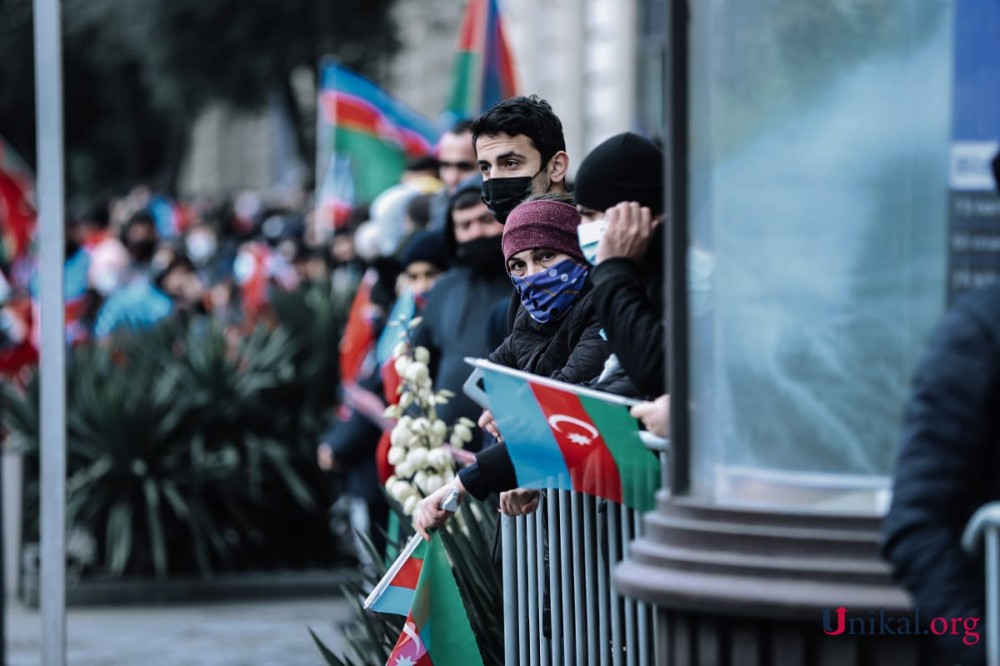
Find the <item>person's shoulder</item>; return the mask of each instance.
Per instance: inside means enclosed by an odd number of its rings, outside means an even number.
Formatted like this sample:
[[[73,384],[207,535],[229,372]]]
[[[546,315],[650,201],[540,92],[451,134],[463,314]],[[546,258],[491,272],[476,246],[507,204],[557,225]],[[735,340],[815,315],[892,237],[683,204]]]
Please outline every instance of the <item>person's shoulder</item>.
[[[961,295],[957,298],[945,316],[945,325],[959,325],[964,322],[975,322],[982,326],[1000,334],[1000,284],[997,284],[972,290]]]

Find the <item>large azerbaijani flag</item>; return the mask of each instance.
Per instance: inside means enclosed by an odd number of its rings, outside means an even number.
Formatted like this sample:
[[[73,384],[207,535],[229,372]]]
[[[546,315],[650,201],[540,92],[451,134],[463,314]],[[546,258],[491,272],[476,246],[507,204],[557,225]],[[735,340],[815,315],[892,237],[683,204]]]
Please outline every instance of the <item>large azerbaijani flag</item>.
[[[661,480],[659,460],[645,445],[637,421],[629,413],[630,400],[524,373],[484,361],[476,361],[475,365],[482,371],[489,405],[505,443],[521,487],[553,487],[586,493],[620,503],[641,511],[652,509]]]
[[[468,0],[460,30],[454,67],[452,87],[445,115],[450,120],[475,117],[501,101],[517,94],[517,86],[513,58],[505,36],[497,0]]]
[[[434,534],[427,546],[409,611],[402,631],[385,666],[482,666],[483,662],[443,545],[438,534]]]
[[[319,213],[322,222],[331,226],[335,223],[329,216],[350,207],[356,199],[369,202],[388,187],[397,183],[408,159],[430,154],[438,135],[433,123],[391,96],[369,80],[332,61],[321,66],[317,136],[317,178],[322,178]]]

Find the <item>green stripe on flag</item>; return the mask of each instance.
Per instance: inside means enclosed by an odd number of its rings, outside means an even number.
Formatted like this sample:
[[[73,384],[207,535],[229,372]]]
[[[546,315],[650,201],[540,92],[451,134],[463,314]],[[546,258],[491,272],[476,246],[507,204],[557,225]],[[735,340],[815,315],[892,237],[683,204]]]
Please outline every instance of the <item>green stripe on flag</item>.
[[[584,395],[578,395],[579,400],[596,427],[616,462],[621,481],[623,504],[640,511],[647,511],[655,507],[655,493],[660,487],[661,473],[658,457],[645,446],[641,439],[636,420],[629,415],[627,407],[612,404]]]
[[[349,156],[358,198],[363,201],[370,202],[387,188],[398,183],[406,163],[406,158],[402,147],[387,143],[377,136],[337,127],[334,139],[334,148],[337,154]]]
[[[440,535],[435,534],[428,547],[418,583],[418,597],[426,606],[418,609],[418,602],[414,602],[413,617],[434,666],[482,666],[483,662],[456,582]]]
[[[468,117],[474,117],[480,113],[478,95],[481,84],[479,80],[480,58],[479,54],[471,51],[460,51],[456,56],[453,73],[451,96],[447,108],[458,115]]]

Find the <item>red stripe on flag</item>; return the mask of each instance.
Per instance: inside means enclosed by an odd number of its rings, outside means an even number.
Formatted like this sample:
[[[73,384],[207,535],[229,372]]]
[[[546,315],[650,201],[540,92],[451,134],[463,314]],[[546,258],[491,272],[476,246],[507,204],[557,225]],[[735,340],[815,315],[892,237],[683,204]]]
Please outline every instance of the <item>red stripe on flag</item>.
[[[415,590],[423,562],[424,561],[410,556],[405,562],[390,583],[394,586],[403,587]]]
[[[512,97],[517,95],[517,84],[514,71],[514,67],[512,55],[505,34],[500,18],[499,16],[496,28],[499,48],[499,61],[498,65],[500,73],[500,78],[502,93],[504,99]]]
[[[622,503],[621,479],[616,462],[599,432],[576,396],[571,393],[529,382],[532,391],[555,439],[559,446],[569,471],[574,490]]]
[[[486,8],[485,4],[486,0],[469,0],[464,16],[462,25],[460,29],[457,50],[462,51],[477,51],[482,49],[484,15]]]
[[[408,128],[395,126],[379,109],[362,99],[335,91],[322,94],[322,104],[327,120],[339,127],[367,133],[383,139],[401,144],[404,151],[410,158],[430,154],[431,147],[427,139],[415,131]]]

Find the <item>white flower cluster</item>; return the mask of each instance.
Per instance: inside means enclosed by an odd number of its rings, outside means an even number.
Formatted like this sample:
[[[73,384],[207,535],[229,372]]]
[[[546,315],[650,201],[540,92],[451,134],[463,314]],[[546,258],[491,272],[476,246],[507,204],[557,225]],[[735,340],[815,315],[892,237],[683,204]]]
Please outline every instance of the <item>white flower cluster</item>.
[[[436,406],[447,402],[454,394],[446,390],[435,392],[428,368],[430,357],[428,349],[418,346],[411,354],[408,342],[400,342],[394,350],[395,369],[401,381],[398,404],[386,408],[386,416],[398,420],[391,433],[388,460],[395,468],[395,472],[385,483],[387,494],[400,503],[405,514],[411,515],[421,499],[437,490],[454,478],[455,470],[452,455],[445,445],[460,449],[472,439],[473,421],[463,417],[451,428],[437,416]]]

